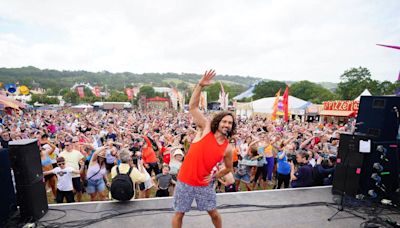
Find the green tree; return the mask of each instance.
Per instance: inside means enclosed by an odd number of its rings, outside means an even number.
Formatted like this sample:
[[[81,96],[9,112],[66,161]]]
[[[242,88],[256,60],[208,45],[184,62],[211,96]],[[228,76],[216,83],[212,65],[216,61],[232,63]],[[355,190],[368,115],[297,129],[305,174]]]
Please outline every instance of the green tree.
[[[367,88],[372,94],[376,95],[380,95],[379,82],[371,78],[371,74],[368,69],[363,67],[358,68],[352,68],[346,71],[340,76],[341,82],[339,83],[336,91],[340,98],[346,100],[352,100],[359,96]]]
[[[124,92],[116,91],[112,91],[110,95],[106,100],[106,101],[123,102],[128,102],[128,98],[126,94]]]
[[[400,81],[397,81],[393,83],[389,81],[382,81],[379,86],[381,96],[382,95],[391,95],[395,94],[396,89],[399,88],[400,88]]]
[[[221,90],[221,87],[219,82],[216,82],[211,85],[205,88],[205,91],[207,91],[207,100],[210,101],[217,101],[219,98],[219,94]],[[230,99],[235,96],[244,91],[245,88],[242,86],[238,85],[226,84],[222,83],[224,88],[225,93],[229,93],[229,99]]]
[[[68,103],[75,104],[77,104],[79,101],[79,97],[77,93],[76,92],[76,91],[69,90],[69,91],[64,94],[63,97],[64,101]]]
[[[144,86],[140,87],[140,88],[139,92],[137,96],[139,99],[142,96],[146,96],[146,98],[150,98],[155,96],[156,94],[154,88],[151,86]]]
[[[187,83],[183,82],[182,82],[177,85],[177,89],[181,91],[186,91],[189,87]]]
[[[254,93],[253,98],[254,99],[258,99],[266,97],[271,97],[275,96],[275,95],[280,88],[281,90],[281,94],[283,94],[284,90],[285,90],[287,85],[283,82],[277,81],[271,81],[265,82],[267,81],[263,81],[261,82],[255,86],[255,88],[253,92]]]
[[[332,92],[318,84],[305,80],[306,81],[301,81],[294,83],[291,85],[289,90],[291,95],[302,99],[310,102],[319,104],[325,101],[329,100],[333,100],[337,97]]]
[[[51,97],[46,96],[48,95],[40,94],[32,94],[31,101],[30,100],[29,104],[33,104],[37,102],[43,104],[59,104],[59,100],[57,98]]]

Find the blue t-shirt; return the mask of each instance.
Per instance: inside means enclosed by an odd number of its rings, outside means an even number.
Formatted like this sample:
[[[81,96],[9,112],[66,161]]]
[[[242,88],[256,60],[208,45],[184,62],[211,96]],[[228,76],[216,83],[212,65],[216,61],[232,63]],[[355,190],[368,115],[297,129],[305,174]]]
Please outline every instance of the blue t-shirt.
[[[281,159],[279,159],[279,158],[282,154],[284,152],[278,152],[278,162],[277,161],[278,165],[277,171],[279,174],[283,174],[285,175],[290,174],[291,168],[290,170],[290,165],[287,161],[287,159],[286,155]]]

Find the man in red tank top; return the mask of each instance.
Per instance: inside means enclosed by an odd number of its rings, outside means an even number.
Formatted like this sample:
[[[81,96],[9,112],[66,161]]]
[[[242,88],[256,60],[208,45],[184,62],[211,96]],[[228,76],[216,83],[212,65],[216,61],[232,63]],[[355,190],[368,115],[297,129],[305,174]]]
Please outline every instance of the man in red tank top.
[[[222,112],[216,115],[212,120],[208,120],[199,109],[199,105],[202,88],[209,85],[216,74],[214,70],[204,72],[205,73],[196,86],[191,97],[189,105],[189,111],[192,116],[197,127],[197,133],[192,143],[178,174],[176,188],[175,188],[173,205],[175,212],[172,222],[172,227],[182,227],[182,221],[185,213],[191,209],[191,205],[194,199],[196,201],[197,207],[200,211],[207,211],[210,216],[215,227],[222,227],[222,219],[216,208],[216,194],[213,187],[213,180],[224,176],[232,171],[232,145],[228,143],[228,140],[235,132],[236,125],[233,113],[227,112]],[[220,162],[225,162],[225,168],[215,171],[214,167],[218,166]]]

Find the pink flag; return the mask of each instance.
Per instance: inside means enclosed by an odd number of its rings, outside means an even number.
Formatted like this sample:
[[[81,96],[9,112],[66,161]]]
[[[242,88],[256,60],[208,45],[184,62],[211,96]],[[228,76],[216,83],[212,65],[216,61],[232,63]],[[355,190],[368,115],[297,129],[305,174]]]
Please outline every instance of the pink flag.
[[[80,98],[84,98],[85,94],[84,93],[84,87],[83,86],[79,86],[78,88],[77,86],[77,91]]]
[[[133,92],[131,88],[126,88],[125,91],[128,97],[128,100],[132,100],[133,98]]]
[[[100,92],[100,88],[97,86],[95,86],[92,92],[93,92],[93,93],[96,97],[100,97],[101,96]]]

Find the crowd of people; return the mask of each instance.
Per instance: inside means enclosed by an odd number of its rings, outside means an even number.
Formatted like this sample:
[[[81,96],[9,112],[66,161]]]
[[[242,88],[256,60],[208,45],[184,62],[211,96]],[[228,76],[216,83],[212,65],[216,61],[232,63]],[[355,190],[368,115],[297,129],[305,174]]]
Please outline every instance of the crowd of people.
[[[7,148],[10,141],[37,137],[40,150],[41,160],[47,190],[56,203],[67,202],[82,201],[82,194],[88,194],[91,200],[105,200],[114,198],[108,193],[113,181],[120,173],[129,173],[136,193],[133,197],[140,198],[172,196],[179,171],[192,141],[196,136],[197,127],[191,115],[170,110],[133,111],[92,111],[77,113],[67,111],[39,111],[19,111],[1,116],[0,125],[0,140],[2,148]],[[250,191],[264,189],[305,187],[331,184],[335,165],[340,133],[351,131],[351,124],[339,125],[291,121],[287,123],[280,121],[272,121],[263,116],[257,115],[247,118],[238,116],[236,120],[236,133],[229,138],[229,143],[232,147],[233,171],[215,181],[215,192]],[[205,115],[211,119],[214,113],[210,112]],[[224,166],[223,162],[214,168],[219,169]]]

